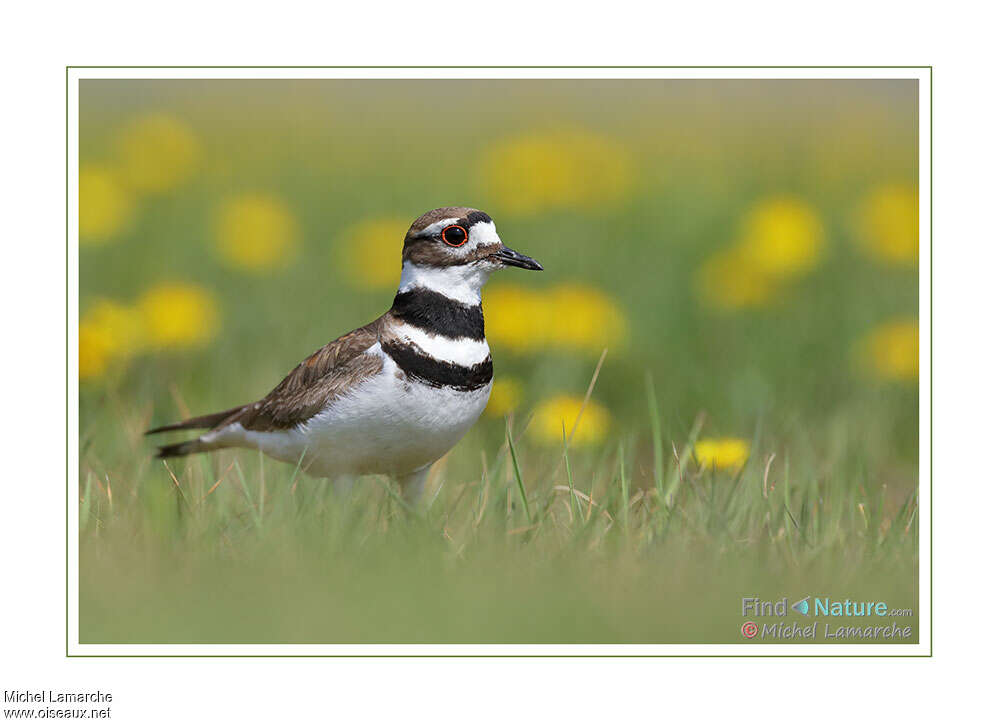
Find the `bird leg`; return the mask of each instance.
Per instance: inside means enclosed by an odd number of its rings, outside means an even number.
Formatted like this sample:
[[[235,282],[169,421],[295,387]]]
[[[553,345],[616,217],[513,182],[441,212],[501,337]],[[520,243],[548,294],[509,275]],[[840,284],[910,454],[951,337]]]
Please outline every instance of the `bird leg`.
[[[430,465],[428,465],[415,471],[399,477],[399,481],[404,500],[410,505],[415,507],[418,503],[423,491]]]

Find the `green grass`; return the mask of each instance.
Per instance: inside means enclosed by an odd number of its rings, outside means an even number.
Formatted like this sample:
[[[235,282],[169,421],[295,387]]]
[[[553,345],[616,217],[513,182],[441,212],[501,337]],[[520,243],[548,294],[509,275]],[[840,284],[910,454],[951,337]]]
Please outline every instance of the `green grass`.
[[[854,221],[858,203],[879,183],[915,184],[915,98],[906,85],[868,86],[861,82],[550,84],[409,85],[401,83],[163,83],[87,81],[81,89],[81,162],[103,163],[114,157],[116,135],[134,115],[159,110],[185,120],[202,144],[200,170],[185,186],[138,199],[134,223],[112,243],[80,249],[81,312],[104,296],[129,304],[159,280],[200,284],[218,299],[221,328],[209,344],[196,349],[146,352],[80,385],[80,634],[82,643],[179,642],[464,642],[741,643],[741,597],[823,596],[886,601],[890,607],[916,608],[918,561],[918,396],[915,383],[872,380],[854,362],[855,343],[877,325],[919,312],[916,270],[877,263],[861,252]],[[484,417],[433,471],[421,510],[409,511],[388,479],[364,478],[348,493],[248,450],[158,463],[143,429],[182,417],[230,407],[264,394],[309,352],[387,310],[394,290],[362,288],[336,260],[341,229],[366,217],[411,216],[450,202],[479,206],[495,217],[504,242],[544,263],[542,275],[502,271],[495,281],[540,288],[568,282],[602,290],[620,306],[631,334],[604,359],[591,396],[613,419],[607,439],[591,447],[574,440],[568,423],[564,443],[542,444],[530,432],[536,403],[558,394],[586,395],[600,355],[592,349],[518,351],[493,343],[495,372],[522,380],[525,397],[510,421]],[[615,139],[630,151],[636,176],[629,196],[617,203],[517,214],[497,204],[475,163],[497,142],[514,134],[552,127],[580,127]],[[724,314],[703,306],[694,292],[696,271],[712,253],[732,243],[746,208],[775,194],[801,198],[822,217],[827,247],[817,269],[784,285],[770,306]],[[255,276],[225,266],[214,253],[213,215],[225,197],[257,191],[283,199],[301,226],[299,254],[286,266]],[[753,452],[742,471],[703,470],[691,451],[699,436],[749,439]],[[467,101],[460,112],[441,114],[456,97]]]
[[[745,468],[731,475],[697,467],[688,441],[622,439],[602,451],[520,451],[516,424],[498,450],[481,450],[482,473],[466,478],[453,476],[447,460],[430,477],[425,508],[411,512],[386,479],[367,478],[346,493],[250,452],[161,463],[148,460],[139,432],[143,420],[133,419],[130,441],[135,451],[131,474],[108,482],[91,472],[83,484],[81,507],[81,640],[85,643],[437,643],[738,643],[742,596],[796,599],[806,594],[888,601],[890,606],[910,607],[916,599],[916,504],[913,492],[897,503],[863,476],[851,476],[851,451],[844,447],[825,474],[772,452],[764,433]],[[664,494],[648,474],[656,458],[650,447],[677,450],[663,466]]]

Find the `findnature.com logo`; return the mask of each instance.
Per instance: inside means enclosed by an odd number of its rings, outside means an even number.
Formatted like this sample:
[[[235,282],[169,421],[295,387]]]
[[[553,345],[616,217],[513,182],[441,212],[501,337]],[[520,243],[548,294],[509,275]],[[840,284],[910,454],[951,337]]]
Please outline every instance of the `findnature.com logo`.
[[[912,616],[912,609],[890,609],[885,601],[859,601],[847,598],[840,599],[806,596],[790,604],[787,597],[774,600],[763,600],[757,597],[743,597],[742,602],[742,617],[785,617],[792,611],[806,618],[838,618],[842,617],[877,618],[888,618]],[[912,626],[900,626],[893,621],[884,624],[836,626],[836,622],[824,622],[821,630],[817,620],[810,624],[776,622],[758,624],[750,620],[742,625],[741,632],[744,638],[763,640],[786,640],[803,639],[814,640],[819,638],[830,639],[859,639],[906,640],[912,637]]]

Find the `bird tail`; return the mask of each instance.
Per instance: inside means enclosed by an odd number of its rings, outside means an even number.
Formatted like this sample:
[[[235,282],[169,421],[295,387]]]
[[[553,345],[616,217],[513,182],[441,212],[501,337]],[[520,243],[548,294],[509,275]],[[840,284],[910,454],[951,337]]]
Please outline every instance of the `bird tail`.
[[[192,418],[148,430],[145,434],[147,435],[178,430],[212,428],[219,426],[229,418],[244,410],[246,405],[219,412]],[[159,459],[184,456],[194,453],[220,448],[219,443],[207,438],[214,438],[210,432],[198,438],[178,443],[160,446],[155,457]]]
[[[224,411],[191,418],[175,423],[169,424],[148,430],[144,433],[148,435],[176,430],[213,428],[221,423],[229,417],[243,410],[247,406],[239,406]]]
[[[162,459],[174,457],[181,457],[186,455],[211,449],[214,449],[201,441],[201,439],[195,439],[178,443],[160,446],[155,456],[158,459]]]

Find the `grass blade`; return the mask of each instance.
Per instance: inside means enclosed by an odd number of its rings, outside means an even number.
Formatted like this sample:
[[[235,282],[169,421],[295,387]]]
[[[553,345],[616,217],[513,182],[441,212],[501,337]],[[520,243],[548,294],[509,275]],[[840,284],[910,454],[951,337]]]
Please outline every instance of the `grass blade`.
[[[678,487],[682,479],[683,472],[693,455],[694,447],[704,423],[705,416],[702,412],[697,417],[691,430],[686,443],[677,460],[676,468],[672,474],[663,496],[663,501],[666,506],[672,507],[675,494]]]
[[[80,530],[85,529],[89,521],[92,495],[92,473],[88,472],[85,484],[83,497],[81,502],[80,523]]]
[[[608,353],[608,348],[604,348],[593,373],[581,406],[573,426],[568,437],[568,444],[571,445],[573,439],[587,405],[590,399],[604,362]]]
[[[652,429],[653,451],[654,460],[653,465],[653,471],[656,488],[661,498],[665,500],[664,481],[664,465],[661,421],[651,373],[647,373],[646,380],[646,391],[649,409],[649,413]]]
[[[630,535],[629,524],[629,510],[630,500],[629,483],[626,475],[625,468],[624,448],[623,441],[620,441],[618,450],[621,493],[621,510],[620,515],[626,536]]]
[[[510,426],[508,421],[506,432],[508,446],[513,466],[514,473],[520,495],[528,520],[533,522],[526,492],[523,481],[519,462],[516,454],[514,441],[513,440]]]
[[[239,481],[250,510],[255,527],[259,529],[262,525],[262,521],[260,518],[259,513],[254,503],[251,495],[242,469],[237,460],[235,464]]]
[[[562,431],[563,437],[563,455],[571,501],[570,506],[570,522],[574,522],[575,519],[583,520],[583,516],[581,506],[575,492],[568,452],[568,446],[565,428],[563,421]],[[575,515],[572,513],[575,508]]]

